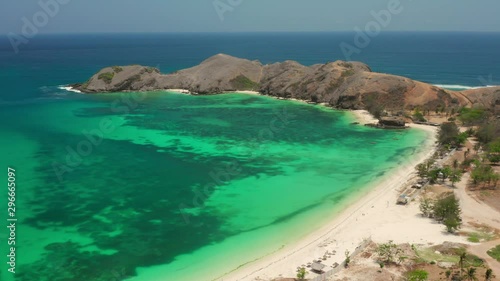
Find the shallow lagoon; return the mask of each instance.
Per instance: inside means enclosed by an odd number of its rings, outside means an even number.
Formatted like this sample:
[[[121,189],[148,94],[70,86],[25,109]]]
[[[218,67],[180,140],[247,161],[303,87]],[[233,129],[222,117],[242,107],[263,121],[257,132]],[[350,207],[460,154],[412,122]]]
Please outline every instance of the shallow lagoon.
[[[18,269],[17,280],[125,280],[162,280],[166,277],[187,280],[211,280],[244,264],[274,252],[298,240],[332,217],[351,199],[365,191],[416,152],[425,139],[427,133],[416,130],[400,131],[385,131],[352,125],[353,114],[292,101],[283,101],[257,95],[231,94],[211,96],[192,96],[173,93],[157,92],[96,95],[61,94],[63,98],[39,101],[26,105],[2,108],[2,131],[12,137],[1,146],[4,166],[11,165],[18,169],[19,202]]]

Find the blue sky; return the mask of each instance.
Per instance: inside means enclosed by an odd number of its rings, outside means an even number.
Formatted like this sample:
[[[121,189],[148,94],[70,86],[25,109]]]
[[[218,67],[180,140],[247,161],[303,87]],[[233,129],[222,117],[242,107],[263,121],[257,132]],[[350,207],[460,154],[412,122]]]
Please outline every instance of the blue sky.
[[[500,31],[500,18],[497,13],[500,9],[500,1],[494,0],[469,1],[465,0],[294,0],[111,0],[1,0],[0,17],[0,34],[6,34],[10,32],[21,33],[26,20],[34,24],[34,16],[38,15],[39,33],[145,32],[220,32],[275,31],[353,31],[355,27],[363,28],[369,22],[373,20],[372,11],[376,12],[386,10],[390,1],[399,1],[402,9],[401,13],[393,14],[390,23],[382,30],[419,31]],[[44,19],[41,3],[57,3],[58,11]]]

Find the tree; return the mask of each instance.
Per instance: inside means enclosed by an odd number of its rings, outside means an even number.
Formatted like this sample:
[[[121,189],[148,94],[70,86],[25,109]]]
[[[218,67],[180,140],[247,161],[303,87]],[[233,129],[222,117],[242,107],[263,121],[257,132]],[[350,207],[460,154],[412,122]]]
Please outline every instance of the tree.
[[[305,268],[301,267],[302,268],[298,269],[297,274],[297,278],[300,280],[304,280],[307,273],[307,272]]]
[[[438,178],[439,178],[439,175],[441,171],[441,169],[437,168],[438,169],[433,169],[428,172],[428,176],[430,180],[430,181],[432,184],[436,183]]]
[[[442,170],[441,168],[442,178],[443,184],[445,180],[451,175],[452,171],[452,170],[449,166],[445,166]]]
[[[485,273],[485,281],[489,281],[492,280],[493,276],[494,278],[493,274],[493,270],[488,268]]]
[[[453,122],[449,122],[447,123],[443,123],[440,127],[438,138],[439,143],[444,145],[446,144],[450,144],[450,145],[455,143],[457,138],[460,133],[458,126]]]
[[[427,217],[431,217],[433,214],[433,210],[435,202],[435,201],[429,198],[425,197],[423,197],[422,199],[421,197],[420,206],[419,206],[421,213],[422,211],[423,216]]]
[[[489,162],[495,163],[495,164],[500,162],[500,138],[497,138],[496,140],[492,142],[487,145],[488,151],[488,159],[491,161]]]
[[[467,271],[467,276],[468,280],[472,281],[476,281],[477,280],[476,273],[476,268],[472,267]]]
[[[466,260],[467,254],[465,250],[463,250],[460,255],[459,258],[459,265],[461,270],[461,274],[463,274],[465,262]]]
[[[408,281],[424,281],[428,280],[428,272],[424,270],[415,270],[408,273],[407,278]]]
[[[417,121],[422,122],[427,122],[427,121],[422,113],[417,109],[413,115],[413,116]]]
[[[427,176],[429,171],[429,168],[427,164],[425,163],[420,163],[422,164],[418,164],[416,168],[418,173],[419,177],[423,178]]]
[[[463,132],[463,133],[458,134],[455,140],[455,143],[459,146],[463,146],[467,140],[468,136],[468,133],[467,132]]]
[[[448,196],[440,199],[435,203],[433,211],[434,211],[434,215],[437,220],[443,221],[447,228],[450,233],[461,227],[461,219],[460,215],[461,211],[458,199],[456,198],[454,194]]]
[[[449,174],[449,178],[452,183],[452,187],[456,186],[455,185],[455,183],[460,182],[463,174],[462,175],[462,171],[458,169],[453,169],[450,175]]]
[[[489,143],[500,137],[500,121],[496,120],[492,120],[494,121],[486,122],[480,126],[476,133],[476,135],[479,140],[480,141],[485,144]]]
[[[453,233],[460,228],[461,224],[459,220],[455,217],[454,216],[450,216],[446,218],[445,218],[443,222],[446,227],[448,232],[451,233]]]
[[[471,177],[473,180],[473,184],[477,185],[481,183],[487,184],[483,187],[491,186],[492,182],[496,188],[497,183],[500,179],[500,175],[496,173],[490,165],[486,165],[481,163],[476,163],[476,166],[471,173]]]

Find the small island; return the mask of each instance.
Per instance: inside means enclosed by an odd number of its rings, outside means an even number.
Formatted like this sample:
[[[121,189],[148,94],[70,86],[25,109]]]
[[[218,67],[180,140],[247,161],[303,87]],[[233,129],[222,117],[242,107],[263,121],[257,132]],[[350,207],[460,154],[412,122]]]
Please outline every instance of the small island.
[[[428,84],[399,76],[373,72],[369,66],[360,62],[337,61],[305,66],[293,61],[288,61],[265,65],[257,61],[253,61],[222,54],[218,54],[207,59],[196,66],[168,74],[161,74],[157,68],[136,65],[107,67],[101,70],[84,83],[69,85],[74,89],[86,93],[94,93],[180,89],[185,92],[203,95],[240,91],[249,91],[284,99],[293,99],[320,104],[340,109],[367,110],[378,118],[384,110],[395,116],[404,116],[404,111],[417,109],[433,111],[438,108],[446,108],[452,106],[469,107],[478,106],[498,110],[500,106],[500,87],[481,88],[459,92],[447,90]],[[397,122],[389,121],[388,126],[399,126]]]

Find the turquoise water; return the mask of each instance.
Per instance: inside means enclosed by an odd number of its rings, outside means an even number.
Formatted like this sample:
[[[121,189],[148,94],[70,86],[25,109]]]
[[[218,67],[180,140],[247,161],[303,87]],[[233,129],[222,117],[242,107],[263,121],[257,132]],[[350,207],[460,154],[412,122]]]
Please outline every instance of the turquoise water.
[[[332,217],[347,204],[349,199],[364,192],[375,182],[399,166],[419,150],[427,135],[419,130],[385,131],[352,125],[352,114],[291,101],[281,101],[262,96],[239,94],[208,96],[191,96],[166,92],[87,95],[60,92],[61,98],[5,107],[0,112],[2,130],[10,139],[1,139],[2,167],[12,166],[17,169],[19,222],[17,232],[18,270],[15,280],[136,280],[212,280],[245,264],[274,252],[296,241]],[[13,276],[3,271],[2,280],[10,280]]]
[[[306,65],[345,59],[339,46],[343,42],[352,42],[354,33],[299,33],[191,34],[37,35],[16,54],[6,38],[0,40],[0,133],[0,163],[3,170],[12,165],[17,171],[17,280],[77,281],[102,280],[210,280],[241,265],[286,247],[332,217],[347,204],[419,150],[426,136],[421,131],[390,132],[349,125],[353,120],[349,113],[332,111],[320,107],[256,96],[234,95],[199,97],[162,93],[137,94],[77,95],[57,89],[57,85],[82,82],[105,66],[139,64],[157,67],[164,73],[194,66],[214,54],[223,53],[268,63],[292,59]],[[454,89],[500,84],[500,33],[400,33],[387,32],[380,35],[352,59],[367,63],[375,71],[400,75]],[[5,266],[1,271],[0,280],[14,279]],[[7,245],[2,241],[1,255],[7,255]],[[6,206],[7,196],[0,196],[2,206]],[[7,232],[0,232],[0,239],[7,239]],[[90,132],[92,144],[83,131]]]

